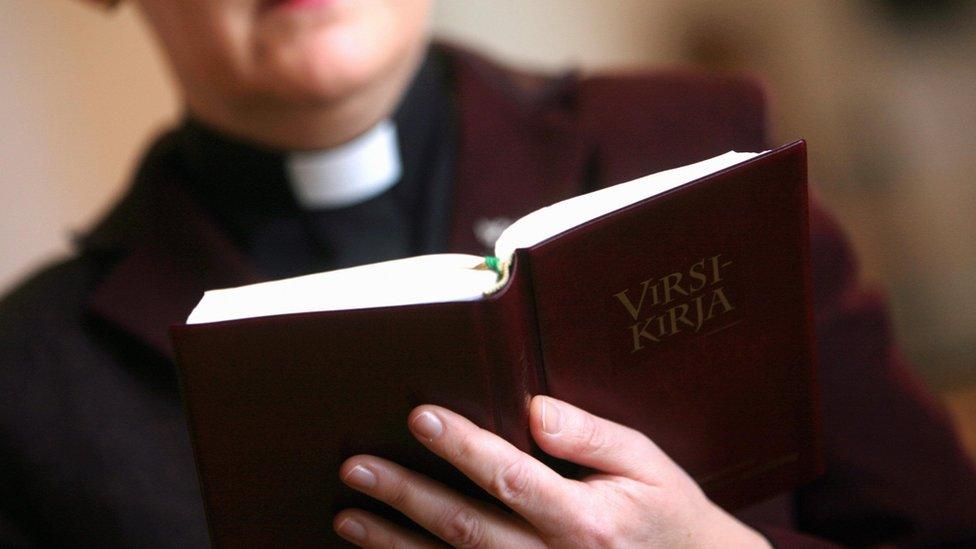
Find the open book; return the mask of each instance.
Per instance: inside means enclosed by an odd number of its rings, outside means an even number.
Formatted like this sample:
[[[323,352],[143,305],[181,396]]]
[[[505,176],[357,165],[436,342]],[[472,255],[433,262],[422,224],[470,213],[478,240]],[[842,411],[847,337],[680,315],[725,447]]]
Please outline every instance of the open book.
[[[642,201],[747,160],[761,153],[730,152],[690,165],[658,173],[559,202],[526,215],[504,230],[495,244],[495,256],[486,264],[484,257],[459,254],[439,254],[420,256],[233,288],[208,291],[187,320],[187,324],[193,324],[281,314],[352,309],[478,299],[504,286],[516,249],[531,247],[568,230],[637,202]]]
[[[569,469],[539,453],[529,436],[527,404],[533,394],[549,394],[645,433],[696,479],[711,499],[730,509],[754,502],[812,479],[819,466],[810,306],[805,143],[797,142],[766,153],[732,153],[557,203],[517,220],[497,241],[493,258],[449,254],[419,257],[206,293],[186,324],[172,328],[188,422],[214,545],[335,545],[329,524],[331,512],[352,504],[382,513],[389,510],[341,485],[336,472],[343,459],[357,453],[379,454],[477,497],[482,492],[412,439],[404,423],[410,409],[421,403],[447,406],[565,472]]]

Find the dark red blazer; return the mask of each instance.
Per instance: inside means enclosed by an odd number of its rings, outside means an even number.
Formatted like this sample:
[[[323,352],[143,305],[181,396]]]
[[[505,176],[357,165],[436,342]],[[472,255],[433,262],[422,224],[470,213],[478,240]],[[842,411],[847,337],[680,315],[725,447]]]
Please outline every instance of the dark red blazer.
[[[162,136],[144,159],[128,194],[94,231],[80,240],[79,253],[36,274],[0,303],[0,494],[0,545],[66,543],[176,547],[207,545],[206,528],[167,341],[167,326],[183,321],[204,290],[256,281],[257,273],[211,218],[183,191],[180,156],[171,136]],[[480,218],[515,218],[541,206],[586,190],[585,185],[607,185],[732,150],[767,149],[762,89],[739,78],[670,72],[583,78],[573,73],[556,79],[515,73],[461,50],[451,50],[459,112],[459,141],[450,251],[483,252],[472,227]],[[822,380],[827,474],[816,483],[741,514],[783,546],[821,543],[800,533],[852,544],[964,542],[976,540],[976,474],[957,443],[946,416],[896,352],[883,299],[859,285],[856,265],[841,231],[830,218],[814,206],[811,222],[816,315]]]

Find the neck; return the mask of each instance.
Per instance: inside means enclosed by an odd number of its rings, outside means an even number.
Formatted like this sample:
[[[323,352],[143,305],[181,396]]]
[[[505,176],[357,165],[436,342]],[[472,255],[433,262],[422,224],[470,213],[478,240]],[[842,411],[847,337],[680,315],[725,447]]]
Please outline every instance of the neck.
[[[361,135],[392,115],[422,59],[425,48],[417,48],[405,63],[401,63],[380,81],[353,92],[341,99],[314,104],[299,104],[281,101],[242,105],[213,104],[204,97],[187,98],[187,107],[192,116],[227,135],[269,148],[284,151],[307,151],[333,148]]]

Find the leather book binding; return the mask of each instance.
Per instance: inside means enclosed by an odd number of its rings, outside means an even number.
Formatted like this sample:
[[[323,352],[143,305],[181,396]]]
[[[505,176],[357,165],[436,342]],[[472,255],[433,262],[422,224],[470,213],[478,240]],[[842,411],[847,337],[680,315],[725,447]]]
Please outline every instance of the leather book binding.
[[[350,504],[390,515],[390,511],[343,486],[337,473],[343,460],[360,452],[382,456],[475,495],[479,489],[413,439],[405,425],[409,410],[426,402],[450,408],[570,475],[573,467],[546,457],[534,445],[528,431],[528,402],[534,394],[548,394],[645,433],[693,477],[713,501],[731,511],[811,481],[821,468],[810,293],[805,142],[799,141],[594,219],[515,252],[506,285],[482,299],[281,315],[174,326],[171,331],[179,365],[184,403],[214,546],[321,545],[341,542],[331,531],[332,515]]]

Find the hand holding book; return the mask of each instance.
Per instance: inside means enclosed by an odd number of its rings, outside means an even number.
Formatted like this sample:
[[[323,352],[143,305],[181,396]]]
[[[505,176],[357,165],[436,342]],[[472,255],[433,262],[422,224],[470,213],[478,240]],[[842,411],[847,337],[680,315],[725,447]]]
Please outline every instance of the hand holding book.
[[[600,547],[610,541],[626,546],[706,546],[769,547],[765,539],[708,500],[693,479],[643,434],[550,397],[536,396],[530,404],[530,429],[535,442],[550,455],[591,468],[596,472],[580,480],[567,479],[496,435],[442,407],[425,405],[412,410],[408,422],[411,432],[422,443],[516,513],[506,513],[486,503],[466,497],[441,484],[382,458],[365,455],[350,457],[340,468],[340,476],[347,485],[395,508],[451,546],[524,547]],[[431,540],[360,509],[346,509],[333,521],[337,532],[347,540],[363,547],[433,547]]]
[[[429,452],[403,429],[402,419],[421,403],[454,411],[523,453],[550,464],[528,408],[535,394],[556,398],[646,435],[662,451],[641,455],[670,481],[684,478],[671,459],[692,479],[670,495],[711,516],[711,502],[730,511],[783,492],[814,478],[819,468],[809,283],[805,147],[802,141],[759,155],[726,155],[566,200],[523,217],[502,234],[495,246],[496,268],[480,268],[486,258],[459,254],[423,256],[207,293],[185,324],[172,329],[190,430],[214,546],[319,546],[338,543],[327,523],[333,512],[354,506],[384,517],[390,508],[342,485],[335,472],[350,455],[382,456],[478,500],[486,495],[473,481]],[[591,513],[590,500],[618,506],[613,492],[594,492],[590,483],[565,480],[588,500],[570,508]],[[632,477],[607,484],[605,475],[597,484],[603,488],[631,486]],[[695,483],[707,497],[693,495]]]

